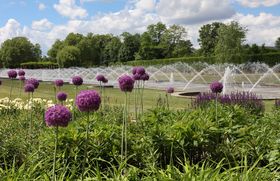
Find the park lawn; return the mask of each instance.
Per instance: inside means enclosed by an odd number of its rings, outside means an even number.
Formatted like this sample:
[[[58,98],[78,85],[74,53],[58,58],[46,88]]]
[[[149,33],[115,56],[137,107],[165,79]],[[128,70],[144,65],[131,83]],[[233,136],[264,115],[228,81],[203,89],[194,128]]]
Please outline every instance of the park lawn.
[[[156,107],[157,103],[158,103],[159,99],[165,99],[166,94],[164,90],[145,89],[144,94],[144,109],[148,109]],[[107,97],[106,102],[114,106],[118,106],[123,104],[125,100],[125,94],[117,88],[105,88],[105,96]],[[54,99],[54,87],[52,82],[40,82],[39,88],[34,92],[34,98]],[[190,108],[191,104],[191,100],[184,98],[180,98],[172,96],[173,97],[169,97],[169,102],[170,108],[181,109],[185,109]],[[28,95],[23,90],[22,86],[18,80],[13,80],[13,84],[12,99],[19,97],[23,99],[27,99]],[[9,97],[11,81],[7,79],[2,79],[2,84],[0,87],[0,98]],[[73,99],[75,96],[75,86],[70,84],[65,84],[60,90],[68,94],[68,98]],[[264,101],[265,105],[265,110],[268,112],[272,111],[274,104],[274,100],[268,100]],[[92,89],[99,91],[99,87],[91,85],[83,85],[79,87],[79,90]],[[133,111],[134,99],[134,92],[129,94],[130,106],[131,111]],[[175,89],[176,91],[176,86]]]
[[[157,103],[160,98],[165,99],[166,94],[164,90],[144,89],[144,109],[148,109],[156,107]],[[118,88],[105,88],[105,96],[107,97],[106,102],[114,106],[122,105],[125,100],[125,93],[121,92]],[[34,98],[54,99],[54,87],[52,82],[40,82],[38,89],[34,93]],[[173,97],[169,97],[169,104],[171,108],[182,109],[189,108],[191,102],[189,99],[183,98]],[[18,80],[13,80],[12,100],[13,99],[18,97],[23,99],[27,99],[28,94],[24,92],[23,87]],[[10,89],[11,85],[11,81],[7,79],[2,79],[2,84],[0,87],[0,98],[9,97]],[[60,90],[68,94],[68,98],[73,99],[75,96],[75,86],[70,84],[65,84]],[[79,87],[79,90],[93,89],[99,91],[99,87],[91,85],[83,85]],[[131,111],[134,104],[134,92],[128,94],[129,96]]]

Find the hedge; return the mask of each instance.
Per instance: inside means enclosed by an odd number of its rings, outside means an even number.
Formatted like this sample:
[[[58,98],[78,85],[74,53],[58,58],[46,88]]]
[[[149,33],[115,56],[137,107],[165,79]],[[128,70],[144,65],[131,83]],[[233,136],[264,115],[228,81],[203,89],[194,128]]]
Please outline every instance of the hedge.
[[[161,65],[172,64],[178,62],[190,63],[201,62],[206,62],[210,64],[220,63],[217,61],[215,56],[209,57],[205,57],[201,56],[199,57],[185,57],[177,58],[161,59],[145,60],[131,61],[123,63],[124,65],[137,66],[141,65],[144,66],[157,65]],[[280,63],[280,52],[275,52],[271,53],[261,54],[245,55],[239,56],[239,60],[236,60],[236,56],[234,60],[227,62],[228,63],[239,63],[258,62],[265,63],[271,66]]]
[[[21,68],[28,69],[39,69],[48,68],[50,69],[57,68],[60,66],[56,63],[52,62],[25,62],[27,63],[22,63],[20,64]]]

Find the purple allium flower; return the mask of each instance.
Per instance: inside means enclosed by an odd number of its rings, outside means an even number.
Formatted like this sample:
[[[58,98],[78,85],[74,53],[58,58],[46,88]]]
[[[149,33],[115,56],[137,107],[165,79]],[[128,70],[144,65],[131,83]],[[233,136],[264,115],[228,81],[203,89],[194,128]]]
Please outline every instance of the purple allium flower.
[[[58,79],[54,81],[55,86],[59,87],[63,86],[64,82],[62,79]]]
[[[79,76],[76,76],[72,77],[72,83],[77,86],[79,86],[83,84],[83,79]]]
[[[100,74],[96,76],[96,80],[100,82],[103,82],[105,78],[102,74]]]
[[[121,91],[126,92],[131,92],[133,90],[134,86],[134,81],[131,77],[127,75],[122,75],[124,76],[119,77],[118,82],[119,82],[119,86],[121,90]]]
[[[34,92],[35,89],[33,84],[25,84],[24,89],[24,91],[29,93],[30,92]]]
[[[132,69],[132,73],[134,76],[137,72],[138,67],[133,67]]]
[[[223,84],[217,81],[215,81],[210,84],[210,88],[213,93],[221,93],[223,89]]]
[[[57,95],[57,99],[60,101],[65,101],[67,98],[67,94],[63,92],[59,92]]]
[[[141,80],[141,75],[137,73],[136,74],[132,74],[134,75],[132,76],[135,81],[140,80]]]
[[[138,67],[136,73],[141,75],[145,74],[145,68],[143,67]]]
[[[140,79],[144,81],[148,81],[150,77],[149,76],[147,73],[143,73],[145,74],[141,75]]]
[[[37,89],[39,85],[39,81],[38,80],[34,78],[31,78],[25,81],[27,82],[24,83],[29,84],[33,84],[34,88]]]
[[[108,83],[108,79],[106,78],[104,78],[103,83]]]
[[[7,73],[9,78],[11,78],[12,79],[17,77],[17,72],[14,70],[9,70]]]
[[[25,71],[23,70],[19,70],[18,73],[19,76],[25,76]]]
[[[166,92],[170,94],[173,93],[174,93],[174,88],[172,87],[168,87],[166,90]]]
[[[70,110],[65,107],[61,105],[56,105],[47,109],[47,111],[45,113],[45,121],[48,127],[49,126],[57,126],[66,127],[70,121],[72,116]]]
[[[82,90],[84,91],[80,91],[80,92],[77,96],[75,102],[76,105],[81,112],[87,112],[94,111],[98,110],[100,105],[101,101],[100,95],[96,91],[92,90]]]
[[[24,81],[25,81],[26,77],[25,79],[25,76],[19,76],[19,80]]]

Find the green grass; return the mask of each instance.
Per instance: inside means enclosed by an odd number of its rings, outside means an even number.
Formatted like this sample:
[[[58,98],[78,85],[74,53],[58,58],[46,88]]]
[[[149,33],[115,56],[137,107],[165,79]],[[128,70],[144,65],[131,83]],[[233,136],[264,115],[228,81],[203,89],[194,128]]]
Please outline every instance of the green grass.
[[[166,94],[164,90],[160,90],[144,89],[144,108],[148,109],[156,107],[157,101],[160,97],[165,99]],[[54,87],[52,82],[40,82],[39,88],[34,92],[34,97],[36,98],[38,97],[46,99],[54,99]],[[125,100],[125,94],[116,88],[105,88],[105,96],[108,97],[108,101],[110,105],[122,105]],[[172,96],[169,100],[170,107],[177,109],[182,109],[187,108],[191,102],[189,99],[173,97]],[[29,95],[22,90],[24,89],[20,87],[20,82],[14,79],[13,84],[12,99],[19,97],[26,100]],[[0,88],[0,98],[9,97],[11,81],[7,79],[4,79]],[[62,91],[68,94],[68,98],[75,98],[75,86],[70,84],[64,84],[61,90]],[[79,90],[92,89],[99,91],[99,87],[91,85],[83,85],[79,87]],[[131,111],[134,104],[134,91],[128,95],[130,95],[130,99]],[[19,95],[21,90],[21,96]]]
[[[166,95],[164,90],[145,89],[144,94],[144,105],[145,109],[148,109],[156,107],[157,102],[160,97],[164,99]],[[105,88],[105,96],[108,97],[108,101],[110,105],[116,105],[118,106],[124,104],[124,93],[119,90],[120,89],[114,88]],[[34,97],[38,97],[48,99],[54,99],[54,88],[52,82],[40,82],[39,88],[34,92]],[[171,97],[171,100],[169,97],[169,103],[171,108],[178,109],[184,109],[188,108],[191,103],[190,99],[174,97]],[[27,95],[20,86],[20,82],[14,79],[14,85],[12,93],[12,99],[19,97],[23,99],[27,99]],[[9,97],[9,93],[10,89],[11,81],[7,79],[3,79],[0,88],[0,98]],[[75,95],[75,87],[69,84],[65,84],[62,88],[61,92],[62,91],[67,93],[69,98],[73,99]],[[267,100],[269,101],[264,101],[265,107],[266,112],[271,112],[273,108],[274,104],[274,100]],[[99,87],[91,85],[83,85],[79,87],[79,90],[94,89],[99,91]],[[134,97],[133,91],[130,95],[130,110],[133,111]]]

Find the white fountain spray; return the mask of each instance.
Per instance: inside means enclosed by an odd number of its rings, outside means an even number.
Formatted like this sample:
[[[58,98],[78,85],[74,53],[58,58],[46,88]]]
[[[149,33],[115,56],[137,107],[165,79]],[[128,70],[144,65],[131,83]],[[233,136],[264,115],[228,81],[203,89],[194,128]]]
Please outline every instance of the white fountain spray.
[[[226,67],[223,78],[222,77],[223,86],[223,90],[222,94],[225,94],[227,90],[227,85],[229,80],[230,74],[231,76],[231,71],[230,67]]]

